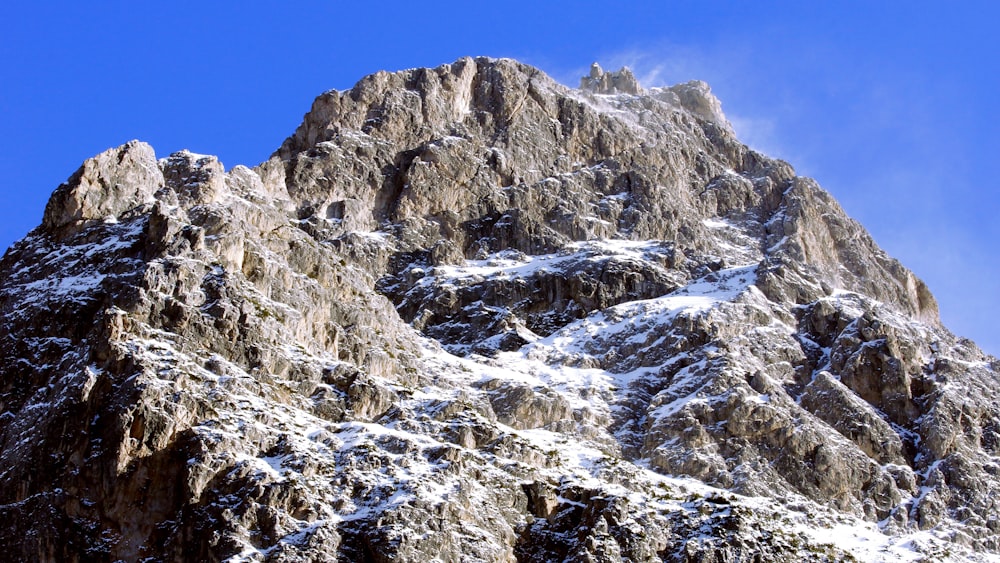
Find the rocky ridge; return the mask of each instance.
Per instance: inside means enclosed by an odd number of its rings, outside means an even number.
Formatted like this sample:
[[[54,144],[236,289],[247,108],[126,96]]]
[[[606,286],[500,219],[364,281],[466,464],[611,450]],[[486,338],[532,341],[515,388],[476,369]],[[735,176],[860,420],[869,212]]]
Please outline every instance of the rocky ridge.
[[[23,560],[389,561],[623,561],[997,559],[1000,548],[1000,390],[997,361],[941,327],[933,297],[921,281],[883,251],[814,181],[740,143],[704,82],[643,90],[628,70],[607,73],[595,65],[575,91],[516,61],[478,58],[434,68],[372,74],[347,91],[319,95],[297,131],[261,166],[225,169],[216,158],[183,151],[158,160],[150,146],[134,141],[90,159],[53,194],[40,227],[10,248],[0,267],[0,516],[0,546]]]

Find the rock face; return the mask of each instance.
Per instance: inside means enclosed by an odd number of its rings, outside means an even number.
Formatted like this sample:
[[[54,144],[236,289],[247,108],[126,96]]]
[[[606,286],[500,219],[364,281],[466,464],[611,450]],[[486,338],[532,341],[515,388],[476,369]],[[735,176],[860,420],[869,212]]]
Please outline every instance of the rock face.
[[[940,325],[934,299],[920,280],[884,252],[816,183],[739,142],[704,82],[642,90],[628,70],[606,73],[596,65],[577,91],[560,86],[536,69],[511,60],[463,59],[446,66],[367,76],[349,91],[321,94],[295,133],[264,164],[226,170],[216,158],[182,152],[157,161],[150,146],[135,141],[96,156],[53,193],[41,226],[7,251],[0,263],[0,517],[0,547],[17,561],[129,561],[654,561],[983,559],[1000,555],[1000,364]]]

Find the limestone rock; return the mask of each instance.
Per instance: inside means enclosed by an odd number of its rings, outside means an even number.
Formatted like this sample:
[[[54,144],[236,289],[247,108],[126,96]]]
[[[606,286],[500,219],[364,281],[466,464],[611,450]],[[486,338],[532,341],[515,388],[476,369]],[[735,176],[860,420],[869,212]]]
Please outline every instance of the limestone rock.
[[[732,130],[722,111],[721,102],[711,92],[709,85],[702,81],[691,81],[686,83],[677,85],[670,88],[670,92],[676,94],[681,105],[690,112],[710,122],[730,130]]]
[[[53,230],[87,221],[110,219],[116,219],[121,214],[143,204],[152,203],[154,193],[164,182],[163,175],[158,166],[153,149],[148,144],[137,141],[132,141],[120,147],[106,151],[88,160],[62,185],[57,188],[46,207],[42,224],[45,228]]]
[[[640,93],[641,89],[633,73],[628,67],[624,67],[618,71],[605,72],[596,61],[592,65],[588,76],[580,79],[580,90],[588,90],[598,94],[615,94],[619,93],[636,95]]]
[[[212,203],[220,197],[225,187],[225,171],[218,159],[212,156],[198,155],[185,150],[171,155],[162,162],[165,184],[171,188],[184,203],[191,205]]]

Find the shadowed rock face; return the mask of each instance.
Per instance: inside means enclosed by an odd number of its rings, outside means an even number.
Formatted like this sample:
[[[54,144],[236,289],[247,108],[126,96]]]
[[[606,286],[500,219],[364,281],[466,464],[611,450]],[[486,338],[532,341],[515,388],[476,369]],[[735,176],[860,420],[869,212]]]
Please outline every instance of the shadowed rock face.
[[[596,65],[575,91],[514,60],[462,59],[448,66],[369,75],[348,91],[322,93],[293,135],[261,166],[226,169],[215,158],[183,151],[157,161],[151,146],[135,141],[96,156],[54,191],[41,226],[11,248],[0,262],[0,517],[0,545],[17,560],[134,560],[567,561],[899,558],[912,549],[932,558],[1000,552],[998,362],[940,326],[935,301],[921,281],[883,251],[815,182],[740,144],[704,82],[642,90],[629,70],[605,72]],[[837,525],[885,551],[826,539]]]

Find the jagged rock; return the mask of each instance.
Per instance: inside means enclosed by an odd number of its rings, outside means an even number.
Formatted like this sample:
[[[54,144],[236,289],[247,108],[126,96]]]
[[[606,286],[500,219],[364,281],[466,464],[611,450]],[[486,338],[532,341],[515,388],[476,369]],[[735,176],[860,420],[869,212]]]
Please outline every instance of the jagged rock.
[[[722,112],[721,102],[712,94],[708,84],[702,81],[692,81],[669,88],[672,93],[676,94],[679,102],[683,107],[695,115],[709,122],[731,131],[731,127]]]
[[[221,195],[225,187],[226,177],[223,165],[214,156],[198,155],[185,150],[171,155],[162,164],[165,184],[175,192],[185,206],[203,205],[215,202]]]
[[[94,220],[115,219],[123,213],[141,205],[151,203],[155,193],[164,183],[163,174],[157,164],[152,146],[138,141],[131,141],[117,148],[109,150],[87,161],[63,184],[56,189],[46,207],[42,223],[44,228],[54,231],[60,228]]]
[[[640,87],[633,73],[628,67],[624,67],[618,71],[606,72],[596,62],[591,65],[589,76],[581,78],[580,85],[580,90],[588,90],[598,94],[615,94],[619,93],[636,95],[640,93]]]
[[[1000,363],[940,326],[935,302],[923,283],[885,252],[814,182],[739,142],[705,83],[641,89],[630,71],[593,70],[575,91],[516,61],[466,58],[441,67],[370,75],[350,90],[325,92],[270,159],[253,169],[182,151],[157,161],[151,147],[134,141],[93,158],[53,193],[40,226],[0,259],[0,519],[0,545],[12,560],[99,560],[637,561],[825,560],[909,558],[987,560],[999,552]]]
[[[835,379],[829,372],[821,371],[806,387],[801,399],[802,406],[816,415],[843,435],[854,442],[863,452],[876,461],[882,464],[890,463],[898,465],[907,464],[902,455],[904,449],[901,439],[888,422],[882,419],[872,405],[851,392],[846,386]]]

